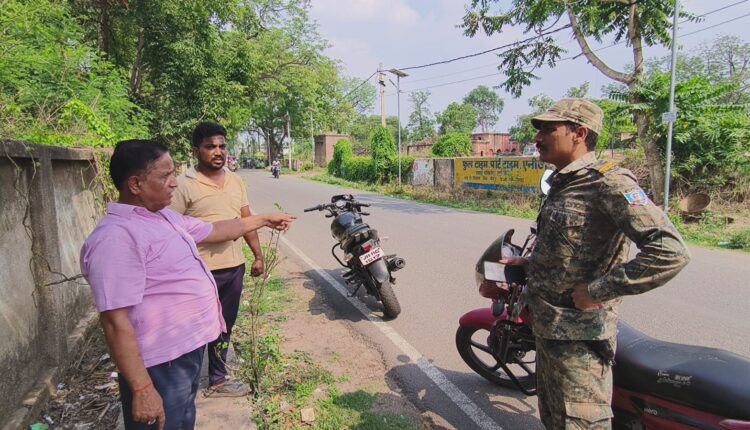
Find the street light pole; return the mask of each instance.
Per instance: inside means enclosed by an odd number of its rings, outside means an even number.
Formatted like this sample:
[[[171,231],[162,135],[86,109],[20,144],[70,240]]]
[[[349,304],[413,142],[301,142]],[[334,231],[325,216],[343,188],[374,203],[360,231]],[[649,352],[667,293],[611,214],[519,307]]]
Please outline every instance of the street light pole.
[[[675,6],[673,20],[671,56],[671,75],[669,105],[669,111],[662,119],[668,123],[668,129],[666,155],[666,165],[664,183],[664,200],[663,207],[665,213],[668,213],[669,199],[669,192],[671,171],[672,151],[673,128],[677,115],[674,102],[675,94],[676,72],[676,55],[677,33],[679,10],[679,0],[675,0]]]
[[[292,149],[291,126],[291,118],[288,111],[287,111],[283,118],[284,118],[285,122],[285,129],[286,129],[285,133],[288,140],[289,147],[288,148],[289,153],[288,162],[288,167],[291,171],[292,167]],[[282,156],[283,159],[283,153]]]
[[[409,75],[404,72],[395,68],[388,71],[397,76],[397,116],[398,138],[398,183],[399,189],[402,185],[401,180],[402,173],[401,164],[401,144],[400,103],[400,78],[408,76]]]

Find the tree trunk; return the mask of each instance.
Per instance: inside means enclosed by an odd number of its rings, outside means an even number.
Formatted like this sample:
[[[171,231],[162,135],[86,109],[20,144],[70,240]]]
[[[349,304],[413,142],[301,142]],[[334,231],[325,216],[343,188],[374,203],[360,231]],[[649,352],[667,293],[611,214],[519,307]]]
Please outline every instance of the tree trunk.
[[[282,160],[282,142],[278,140],[276,136],[272,127],[267,128],[263,127],[262,129],[267,141],[269,142],[269,157],[271,162],[275,160]]]
[[[130,84],[130,92],[133,97],[139,97],[140,89],[142,79],[143,67],[142,61],[143,51],[145,44],[145,29],[141,28],[138,38],[138,43],[135,57],[131,71]]]
[[[628,36],[632,50],[634,64],[632,73],[625,73],[614,70],[604,63],[590,48],[578,24],[577,18],[570,5],[566,1],[566,10],[571,23],[574,35],[584,55],[590,63],[606,76],[627,85],[632,93],[642,80],[644,72],[643,44],[642,37],[638,29],[638,2],[629,3]],[[650,138],[647,133],[648,115],[642,112],[637,112],[634,116],[638,138],[643,146],[653,199],[657,204],[661,204],[663,199],[664,185],[664,169],[660,150],[655,140]],[[634,103],[642,102],[635,97],[628,101]]]
[[[635,114],[635,121],[638,137],[643,147],[649,175],[650,188],[654,202],[658,205],[662,204],[664,188],[664,170],[661,152],[655,140],[646,134],[647,120],[648,122],[647,114],[639,112]]]
[[[99,14],[98,19],[97,43],[99,50],[109,55],[110,26],[109,12],[109,8],[105,1],[100,6]]]

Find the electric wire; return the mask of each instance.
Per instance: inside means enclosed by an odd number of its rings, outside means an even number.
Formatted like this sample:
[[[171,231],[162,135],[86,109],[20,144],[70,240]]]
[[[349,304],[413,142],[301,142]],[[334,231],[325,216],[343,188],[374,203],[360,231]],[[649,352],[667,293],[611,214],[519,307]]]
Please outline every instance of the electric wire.
[[[420,68],[424,68],[456,61],[481,55],[528,41],[533,40],[543,35],[555,33],[572,26],[570,24],[546,33],[541,33],[536,36],[477,53],[467,55],[450,59],[418,66],[399,68],[401,70],[407,70]],[[417,88],[402,90],[401,93],[408,94],[418,91],[446,86],[485,78],[500,75],[502,72],[496,72],[479,76]],[[465,70],[431,77],[418,79],[411,79],[410,82],[419,82],[451,76],[493,66],[500,66],[496,63],[493,63]],[[750,12],[688,33],[681,34],[680,37],[684,37],[699,33],[746,17],[750,16]],[[743,3],[747,3],[749,0],[741,0],[734,3],[697,15],[699,17],[704,17],[720,11],[725,10]],[[606,46],[591,50],[591,52],[597,52],[611,48],[625,43],[625,41],[620,41]],[[557,62],[576,59],[584,54],[580,53],[573,56],[561,58]],[[346,97],[374,76],[378,72],[376,71],[369,77],[344,97]],[[397,93],[386,93],[386,97],[395,95]],[[682,24],[689,20],[683,20]]]
[[[453,62],[486,54],[492,52],[502,49],[507,48],[537,39],[540,37],[555,33],[556,33],[572,26],[568,24],[553,30],[537,34],[536,36],[530,37],[522,40],[499,46],[494,48],[479,52],[436,62],[416,66],[402,67],[397,68],[400,70],[410,70],[424,68]]]
[[[427,81],[457,75],[468,72],[494,66],[500,66],[499,62],[485,65],[450,73],[425,78],[415,79],[409,79],[410,83]],[[741,4],[746,3],[750,0],[741,0],[709,11],[696,16],[699,17],[704,17],[720,11],[722,11]],[[610,45],[592,50],[593,53],[623,44],[626,41],[621,41]],[[561,58],[558,62],[577,58],[584,54],[580,53],[573,56]],[[498,47],[490,50],[470,55],[477,56],[503,48]],[[448,60],[444,62],[451,62],[460,59],[470,58],[468,55],[463,57],[458,57]],[[516,44],[535,39],[544,34],[520,41],[513,43]],[[559,46],[565,45],[575,42],[572,39],[566,42],[558,43]],[[416,67],[427,67],[431,65],[445,64],[441,61],[427,65]],[[721,25],[743,17],[741,16],[725,22],[714,25],[716,26]],[[479,77],[469,78],[469,79],[478,79],[493,75],[484,75]],[[713,27],[707,27],[696,32],[704,31]],[[686,19],[679,23],[681,24],[690,21]],[[687,36],[695,33],[687,33],[680,36]],[[512,46],[513,44],[505,45],[505,47]],[[562,27],[557,30],[561,30],[567,27]],[[399,70],[405,70],[408,68],[402,68]],[[465,80],[455,82],[464,82]],[[443,87],[443,84],[438,85]]]
[[[372,73],[369,77],[365,79],[358,85],[347,93],[341,98],[345,99],[370,80],[374,75],[378,73],[377,69],[376,71]]]

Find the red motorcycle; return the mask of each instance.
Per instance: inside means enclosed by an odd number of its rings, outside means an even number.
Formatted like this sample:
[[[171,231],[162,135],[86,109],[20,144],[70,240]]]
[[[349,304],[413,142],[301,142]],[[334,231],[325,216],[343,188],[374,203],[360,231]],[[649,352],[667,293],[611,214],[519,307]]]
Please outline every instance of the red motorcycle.
[[[613,370],[614,386],[612,405],[614,416],[612,423],[615,429],[640,430],[686,430],[691,429],[750,430],[750,359],[719,349],[664,342],[645,335],[621,321],[618,326],[617,348]],[[519,390],[528,395],[536,394],[534,362],[535,341],[531,325],[532,316],[525,304],[526,275],[522,266],[502,266],[498,261],[509,256],[529,256],[536,236],[533,230],[521,247],[512,243],[513,229],[506,232],[490,245],[476,265],[476,278],[480,294],[492,301],[491,307],[472,310],[461,317],[456,335],[456,346],[463,360],[477,373],[495,384]]]

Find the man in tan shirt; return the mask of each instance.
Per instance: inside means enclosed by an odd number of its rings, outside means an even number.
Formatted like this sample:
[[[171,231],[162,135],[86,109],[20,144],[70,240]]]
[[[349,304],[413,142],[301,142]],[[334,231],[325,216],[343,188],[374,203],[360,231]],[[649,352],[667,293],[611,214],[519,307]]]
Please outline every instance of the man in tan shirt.
[[[177,189],[173,195],[170,208],[177,212],[210,222],[251,216],[245,185],[240,176],[225,169],[227,157],[226,129],[219,124],[211,122],[200,122],[193,131],[192,140],[193,154],[197,161],[196,165],[177,178]],[[226,359],[232,328],[237,318],[245,271],[245,260],[242,250],[242,241],[238,240],[198,246],[201,258],[205,261],[215,279],[227,329],[218,339],[208,344],[209,373],[209,387],[207,393],[219,396],[243,396],[249,394],[250,388],[247,384],[227,379]],[[244,239],[256,257],[251,269],[251,276],[260,276],[264,271],[264,261],[257,232],[253,231],[244,235]]]

